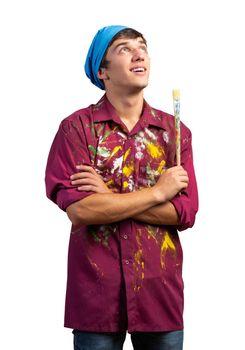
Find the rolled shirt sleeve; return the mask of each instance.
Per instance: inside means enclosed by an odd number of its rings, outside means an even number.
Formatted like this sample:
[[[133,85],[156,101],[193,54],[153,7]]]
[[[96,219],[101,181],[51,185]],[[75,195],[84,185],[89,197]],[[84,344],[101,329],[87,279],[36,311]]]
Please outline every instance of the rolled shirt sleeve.
[[[192,141],[192,136],[190,130],[182,123],[182,130],[181,153],[181,164],[188,174],[189,179],[189,183],[187,188],[179,194],[174,197],[171,201],[175,208],[179,216],[180,222],[179,226],[176,228],[180,231],[184,230],[193,226],[195,221],[196,214],[198,210],[198,193],[196,180],[193,162]]]
[[[94,193],[92,192],[81,192],[76,187],[71,184],[70,176],[77,171],[76,165],[81,164],[92,165],[90,158],[85,135],[81,121],[79,116],[71,116],[62,121],[52,144],[49,154],[47,163],[45,176],[46,190],[47,197],[57,204],[64,212],[68,206],[74,202],[78,201]]]

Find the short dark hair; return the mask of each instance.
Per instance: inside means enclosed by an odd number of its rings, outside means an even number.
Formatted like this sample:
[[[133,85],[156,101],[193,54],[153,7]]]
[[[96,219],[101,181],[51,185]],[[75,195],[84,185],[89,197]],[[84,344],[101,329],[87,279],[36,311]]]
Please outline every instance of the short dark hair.
[[[117,33],[112,39],[107,48],[101,62],[100,67],[101,68],[107,68],[110,61],[106,60],[106,55],[110,46],[114,43],[113,42],[117,40],[117,39],[124,38],[135,39],[139,37],[143,39],[143,42],[147,45],[146,39],[144,38],[143,34],[132,28],[125,28]]]

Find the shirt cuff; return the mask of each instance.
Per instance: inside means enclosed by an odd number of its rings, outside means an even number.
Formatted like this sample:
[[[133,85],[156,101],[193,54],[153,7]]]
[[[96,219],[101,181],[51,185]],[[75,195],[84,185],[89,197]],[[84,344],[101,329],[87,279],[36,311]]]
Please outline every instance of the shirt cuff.
[[[193,226],[195,221],[195,212],[192,208],[190,204],[190,200],[188,196],[184,193],[181,194],[176,196],[172,199],[170,201],[174,206],[176,210],[179,217],[180,222],[177,228],[180,231],[184,230]]]
[[[93,192],[82,192],[75,189],[70,190],[64,189],[60,189],[58,193],[57,194],[57,205],[64,211],[66,211],[66,208],[73,203],[81,200],[95,193]]]

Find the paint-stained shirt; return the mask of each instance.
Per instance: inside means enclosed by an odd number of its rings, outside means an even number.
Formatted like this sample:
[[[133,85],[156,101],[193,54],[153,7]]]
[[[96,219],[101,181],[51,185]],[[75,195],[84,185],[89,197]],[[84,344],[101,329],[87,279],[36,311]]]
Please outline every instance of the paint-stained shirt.
[[[198,206],[197,186],[194,172],[190,130],[181,122],[181,161],[189,176],[189,184],[187,188],[171,200],[180,218],[180,226],[153,225],[131,219],[109,224],[91,225],[71,228],[68,257],[68,271],[65,313],[65,326],[79,330],[96,332],[141,331],[146,332],[178,330],[183,328],[183,292],[182,269],[182,251],[178,232],[193,226]],[[70,176],[77,171],[75,165],[82,164],[91,165],[102,178],[109,188],[118,193],[127,193],[153,186],[164,171],[176,164],[175,139],[175,117],[151,107],[145,101],[141,117],[133,129],[129,132],[104,94],[98,103],[77,111],[62,121],[51,147],[46,170],[46,182],[47,196],[64,211],[71,204],[93,194],[93,192],[82,192],[70,183]]]

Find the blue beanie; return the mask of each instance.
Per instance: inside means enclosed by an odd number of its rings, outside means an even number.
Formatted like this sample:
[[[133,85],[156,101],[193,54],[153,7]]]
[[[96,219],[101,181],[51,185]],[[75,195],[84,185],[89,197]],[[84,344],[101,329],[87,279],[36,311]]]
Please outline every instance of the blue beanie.
[[[103,58],[108,46],[115,35],[119,32],[128,27],[117,25],[108,26],[103,28],[98,31],[93,40],[91,44],[87,55],[84,69],[87,76],[91,81],[96,86],[103,90],[105,89],[103,84],[100,80],[97,75]]]

